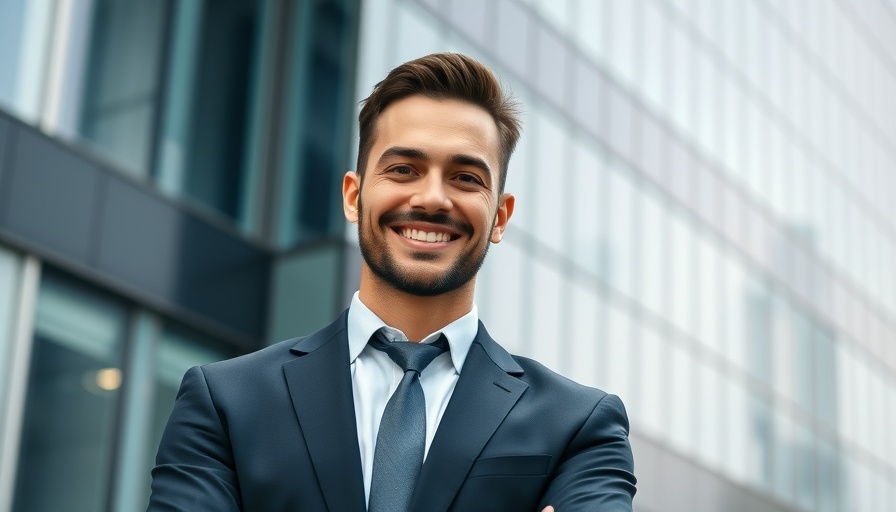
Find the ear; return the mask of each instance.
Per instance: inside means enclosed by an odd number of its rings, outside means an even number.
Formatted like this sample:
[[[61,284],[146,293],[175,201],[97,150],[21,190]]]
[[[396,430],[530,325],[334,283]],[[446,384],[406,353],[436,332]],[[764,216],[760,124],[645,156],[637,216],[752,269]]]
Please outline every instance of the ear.
[[[515,199],[513,195],[508,193],[503,193],[499,199],[499,205],[496,214],[495,223],[490,237],[491,243],[500,243],[509,220],[513,212],[515,203]]]
[[[358,221],[358,206],[360,190],[360,177],[358,173],[354,171],[349,171],[344,175],[342,189],[344,215],[349,222],[354,223]]]

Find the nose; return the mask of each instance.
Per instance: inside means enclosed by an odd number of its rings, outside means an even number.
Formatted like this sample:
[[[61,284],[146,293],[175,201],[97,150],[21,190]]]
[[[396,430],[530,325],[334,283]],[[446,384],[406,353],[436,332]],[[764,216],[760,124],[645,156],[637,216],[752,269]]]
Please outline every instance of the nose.
[[[445,186],[438,172],[429,172],[424,179],[418,181],[418,189],[415,190],[410,200],[410,207],[417,209],[421,209],[428,212],[449,211],[453,208],[453,203],[449,197]]]

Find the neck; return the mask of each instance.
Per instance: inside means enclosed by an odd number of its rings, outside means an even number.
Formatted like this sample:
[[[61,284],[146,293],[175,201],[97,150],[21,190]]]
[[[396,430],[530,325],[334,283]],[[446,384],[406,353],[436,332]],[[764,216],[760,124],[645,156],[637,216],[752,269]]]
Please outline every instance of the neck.
[[[419,342],[426,336],[441,329],[471,311],[475,287],[475,278],[468,283],[451,292],[435,296],[420,296],[409,294],[395,288],[384,282],[371,272],[366,264],[362,264],[359,297],[364,304],[388,325],[402,331],[410,341]]]

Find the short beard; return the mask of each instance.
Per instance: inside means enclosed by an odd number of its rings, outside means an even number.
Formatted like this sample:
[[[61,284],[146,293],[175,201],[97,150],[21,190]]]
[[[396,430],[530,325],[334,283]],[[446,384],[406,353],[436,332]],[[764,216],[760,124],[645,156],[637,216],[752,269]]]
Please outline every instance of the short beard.
[[[361,254],[367,265],[375,275],[399,291],[417,296],[435,296],[451,292],[470,282],[477,274],[483,263],[490,244],[487,238],[483,247],[474,246],[460,256],[454,264],[443,275],[428,279],[416,276],[399,268],[383,243],[378,245],[365,232],[365,220],[364,211],[359,198],[358,211],[358,235]],[[470,236],[473,234],[473,228],[467,224],[463,224],[444,214],[429,215],[422,212],[409,212],[401,214],[388,212],[379,221],[379,230],[384,231],[391,228],[384,226],[399,217],[407,220],[427,222],[449,226]],[[422,261],[435,259],[437,255],[420,251],[412,254],[414,258]]]

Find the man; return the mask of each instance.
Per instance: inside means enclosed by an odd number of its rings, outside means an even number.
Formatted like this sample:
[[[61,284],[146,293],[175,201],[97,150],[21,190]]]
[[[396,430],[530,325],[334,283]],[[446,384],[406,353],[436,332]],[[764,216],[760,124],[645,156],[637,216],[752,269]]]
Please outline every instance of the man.
[[[359,288],[350,306],[334,323],[307,337],[289,340],[246,356],[188,370],[162,440],[154,472],[150,510],[345,511],[531,511],[630,510],[635,487],[626,413],[617,397],[576,384],[527,359],[509,355],[492,339],[479,321],[473,300],[476,276],[490,243],[499,243],[514,209],[514,196],[503,192],[509,159],[520,132],[513,104],[505,98],[494,75],[482,64],[459,54],[435,54],[400,65],[376,86],[361,110],[358,171],[346,173],[342,188],[346,219],[357,223],[363,261]],[[427,361],[408,363],[424,351]]]

